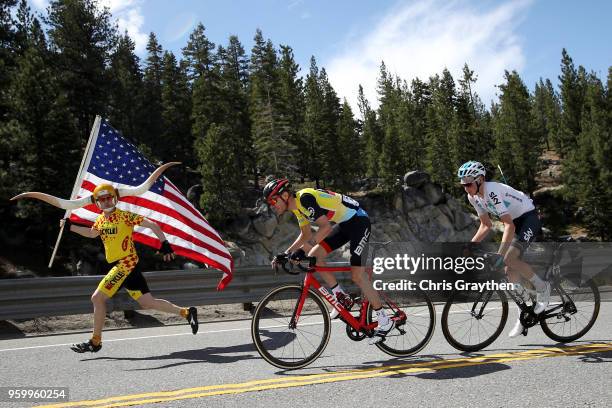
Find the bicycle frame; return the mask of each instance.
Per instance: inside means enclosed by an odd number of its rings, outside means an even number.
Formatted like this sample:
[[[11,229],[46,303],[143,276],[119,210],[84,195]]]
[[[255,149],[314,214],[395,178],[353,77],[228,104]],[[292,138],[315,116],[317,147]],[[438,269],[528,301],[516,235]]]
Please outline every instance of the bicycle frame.
[[[306,274],[302,286],[302,293],[295,306],[290,325],[291,329],[297,327],[304,303],[308,295],[309,290],[312,288],[339,312],[340,317],[355,330],[367,332],[374,330],[377,325],[377,321],[366,325],[366,313],[369,302],[366,300],[363,301],[360,311],[360,319],[358,320],[341,304],[337,302],[334,295],[319,283],[314,276],[314,272],[347,272],[351,270],[350,267],[311,267]]]

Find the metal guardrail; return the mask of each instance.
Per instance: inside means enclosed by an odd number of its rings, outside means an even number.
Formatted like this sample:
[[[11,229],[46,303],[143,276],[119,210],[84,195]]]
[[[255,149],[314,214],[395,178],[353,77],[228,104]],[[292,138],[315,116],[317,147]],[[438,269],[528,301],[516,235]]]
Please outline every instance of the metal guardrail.
[[[221,304],[249,303],[258,301],[273,288],[284,284],[299,283],[304,278],[304,274],[290,275],[280,271],[276,273],[267,266],[253,266],[234,269],[233,281],[222,291],[215,290],[220,278],[220,272],[212,269],[175,270],[148,272],[144,273],[152,293],[156,296],[180,305],[199,306]],[[0,280],[0,320],[27,319],[39,317],[91,313],[93,309],[90,298],[102,277],[103,276],[82,276],[12,279]],[[107,311],[140,309],[138,303],[132,300],[124,291],[120,292],[107,302]],[[348,273],[335,273],[339,282],[349,291],[358,292]],[[612,286],[600,286],[602,301],[612,301]],[[386,272],[385,279],[404,278],[400,272],[390,273]]]
[[[198,306],[207,305],[257,302],[274,287],[290,283],[299,283],[305,275],[289,275],[279,270],[277,274],[267,266],[252,266],[235,269],[232,282],[222,291],[215,290],[221,276],[219,271],[211,269],[176,270],[148,272],[144,273],[150,288],[155,297],[162,298],[180,305]],[[102,277],[103,276],[79,276],[14,279],[0,280],[0,320],[19,319],[27,319],[37,317],[92,313],[93,309],[90,298]],[[107,302],[107,311],[120,310],[137,310],[140,306],[123,291],[121,291]],[[348,273],[338,273],[336,277],[343,285],[349,288],[353,286]]]

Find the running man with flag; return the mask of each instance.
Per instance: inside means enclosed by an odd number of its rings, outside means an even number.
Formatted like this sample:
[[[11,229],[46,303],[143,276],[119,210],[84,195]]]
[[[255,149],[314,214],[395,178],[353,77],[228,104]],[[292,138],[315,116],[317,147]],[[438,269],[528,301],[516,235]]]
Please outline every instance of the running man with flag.
[[[134,240],[158,249],[163,255],[164,262],[172,260],[176,254],[204,263],[222,271],[223,277],[217,288],[221,290],[231,281],[233,264],[231,256],[218,234],[169,180],[160,175],[169,167],[180,163],[173,162],[165,164],[156,169],[137,151],[135,147],[108,124],[97,117],[89,143],[94,149],[87,148],[72,196],[77,198],[66,200],[38,192],[23,193],[12,199],[35,198],[66,210],[70,217],[60,221],[61,229],[68,223],[71,231],[90,238],[102,237],[107,260],[113,267],[101,281],[92,297],[94,308],[94,332],[90,340],[70,347],[77,352],[98,352],[101,347],[101,336],[106,310],[105,302],[122,287],[144,308],[179,314],[187,319],[195,335],[198,329],[197,312],[196,307],[182,308],[167,301],[153,297],[143,276],[138,267],[138,258],[134,246]]]

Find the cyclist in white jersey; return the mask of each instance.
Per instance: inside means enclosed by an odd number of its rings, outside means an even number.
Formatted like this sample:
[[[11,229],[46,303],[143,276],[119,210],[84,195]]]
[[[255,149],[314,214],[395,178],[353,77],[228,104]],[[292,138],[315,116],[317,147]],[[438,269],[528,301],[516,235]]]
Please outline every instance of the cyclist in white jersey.
[[[510,281],[516,283],[520,282],[520,276],[531,282],[536,289],[537,295],[534,313],[539,314],[545,310],[549,302],[550,296],[550,284],[544,281],[535,273],[529,264],[521,260],[521,256],[530,243],[537,239],[541,232],[541,224],[532,200],[524,193],[502,183],[485,181],[486,169],[480,162],[470,161],[463,164],[459,169],[457,174],[467,194],[468,200],[475,208],[480,219],[480,225],[471,242],[481,242],[490,231],[492,224],[489,214],[497,216],[504,225],[504,232],[498,253],[504,257],[499,260],[504,263]],[[511,338],[527,332],[518,319],[517,322],[509,334]]]

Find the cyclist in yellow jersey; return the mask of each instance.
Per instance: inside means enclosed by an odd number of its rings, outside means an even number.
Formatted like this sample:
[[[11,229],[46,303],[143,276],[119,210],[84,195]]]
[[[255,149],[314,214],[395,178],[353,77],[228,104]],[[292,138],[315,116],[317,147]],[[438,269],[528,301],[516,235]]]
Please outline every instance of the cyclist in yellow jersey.
[[[72,345],[70,349],[79,353],[99,351],[102,347],[101,338],[106,312],[106,301],[114,295],[120,288],[124,287],[132,298],[138,302],[143,309],[153,309],[165,312],[178,314],[187,319],[195,335],[198,330],[197,310],[195,307],[181,308],[165,300],[155,298],[151,295],[147,283],[138,266],[138,258],[132,238],[133,228],[138,225],[152,230],[162,243],[160,250],[165,262],[174,259],[175,255],[160,227],[155,223],[142,216],[125,211],[116,208],[117,200],[117,193],[113,186],[108,184],[101,184],[94,189],[93,196],[94,202],[102,211],[91,228],[74,225],[69,226],[71,231],[89,238],[101,237],[105,249],[106,259],[112,266],[109,272],[100,282],[91,299],[94,306],[94,326],[92,338],[86,342]],[[70,220],[60,220],[62,225]]]
[[[378,293],[374,290],[365,270],[366,253],[365,249],[371,233],[369,216],[357,201],[347,196],[330,191],[308,188],[293,192],[287,179],[278,179],[270,182],[264,187],[263,197],[279,216],[289,210],[296,216],[300,229],[300,234],[290,247],[281,256],[288,254],[292,261],[302,260],[306,255],[317,257],[317,265],[324,265],[324,258],[331,252],[350,242],[352,280],[369,300],[377,314],[378,326],[369,344],[374,344],[384,340],[385,336],[394,328],[394,322],[386,315]],[[332,273],[319,273],[323,280],[330,286],[335,297],[349,310],[353,304],[352,299],[341,287]],[[320,228],[313,236],[310,226],[313,222]],[[334,308],[331,313],[332,318],[338,317],[338,311]],[[271,265],[276,267],[276,256]]]

